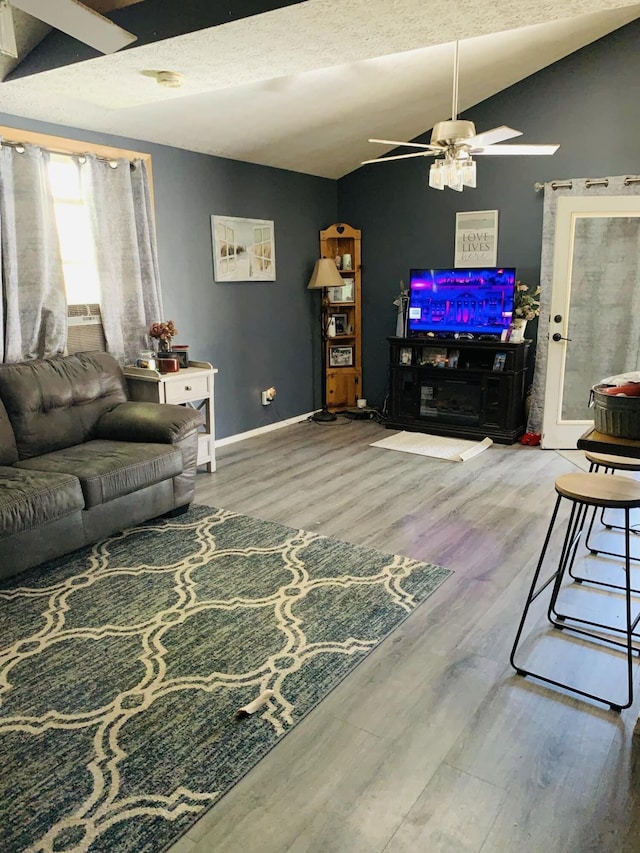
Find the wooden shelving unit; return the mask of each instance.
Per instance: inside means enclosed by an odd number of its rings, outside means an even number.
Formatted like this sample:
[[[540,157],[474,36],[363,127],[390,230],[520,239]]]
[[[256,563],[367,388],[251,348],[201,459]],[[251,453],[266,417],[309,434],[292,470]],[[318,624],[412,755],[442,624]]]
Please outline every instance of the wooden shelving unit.
[[[361,231],[343,223],[337,223],[320,232],[320,249],[322,258],[340,259],[339,271],[344,283],[340,294],[337,288],[326,288],[329,318],[334,317],[336,335],[326,340],[326,398],[329,411],[336,411],[355,406],[358,398],[362,396],[361,288]],[[351,260],[345,264],[345,257]]]

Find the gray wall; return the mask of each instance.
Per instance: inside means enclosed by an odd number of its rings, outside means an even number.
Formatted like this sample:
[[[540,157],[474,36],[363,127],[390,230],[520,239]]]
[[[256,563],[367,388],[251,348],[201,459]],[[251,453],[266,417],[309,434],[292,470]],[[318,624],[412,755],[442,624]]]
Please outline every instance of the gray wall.
[[[455,216],[457,210],[499,209],[498,265],[515,266],[522,282],[539,282],[543,196],[532,188],[536,181],[640,173],[640,115],[637,92],[640,81],[640,21],[636,21],[467,111],[462,117],[474,121],[479,132],[505,123],[524,132],[520,142],[561,144],[559,151],[551,157],[478,158],[477,189],[440,192],[427,187],[429,159],[416,159],[363,167],[338,181],[338,218],[362,229],[363,291],[363,385],[366,398],[381,403],[385,393],[388,348],[386,337],[395,333],[395,309],[391,303],[399,291],[401,279],[407,282],[410,267],[445,267],[453,264]],[[430,141],[427,133],[417,141]]]
[[[362,229],[363,279],[364,395],[373,403],[382,403],[386,392],[387,337],[395,332],[394,299],[411,266],[439,267],[452,264],[456,210],[500,209],[498,264],[517,266],[522,281],[538,281],[543,197],[532,188],[535,181],[640,172],[640,119],[635,92],[640,79],[639,22],[635,22],[466,112],[479,131],[505,123],[524,131],[523,142],[560,142],[560,151],[551,158],[478,158],[478,188],[459,194],[446,190],[442,193],[427,188],[428,160],[416,160],[364,167],[336,182],[141,142],[0,115],[0,123],[151,152],[153,159],[159,256],[166,317],[176,320],[180,342],[191,344],[191,357],[212,362],[219,368],[216,396],[218,437],[228,436],[312,410],[320,404],[317,296],[304,289],[319,250],[318,231],[339,220]],[[275,219],[277,279],[276,283],[214,284],[209,220],[212,213]],[[275,403],[263,409],[259,392],[272,384],[279,390]]]
[[[319,253],[319,231],[336,221],[336,181],[179,150],[165,146],[43,123],[0,114],[1,124],[152,153],[157,225],[159,262],[166,319],[174,319],[179,332],[176,342],[190,344],[190,358],[212,362],[220,371],[216,379],[216,437],[226,437],[313,410],[320,405],[318,320],[319,306],[317,295],[304,289]],[[276,283],[214,283],[210,218],[213,213],[275,220]],[[273,385],[278,389],[276,401],[266,408],[261,405],[260,391]]]

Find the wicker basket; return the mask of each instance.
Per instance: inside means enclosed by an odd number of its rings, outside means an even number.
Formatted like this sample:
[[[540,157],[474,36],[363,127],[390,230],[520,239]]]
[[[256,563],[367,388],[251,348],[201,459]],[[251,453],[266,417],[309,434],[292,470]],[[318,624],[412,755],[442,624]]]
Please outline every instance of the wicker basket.
[[[619,386],[595,385],[592,390],[594,401],[594,419],[596,431],[615,437],[633,439],[640,439],[640,383]]]

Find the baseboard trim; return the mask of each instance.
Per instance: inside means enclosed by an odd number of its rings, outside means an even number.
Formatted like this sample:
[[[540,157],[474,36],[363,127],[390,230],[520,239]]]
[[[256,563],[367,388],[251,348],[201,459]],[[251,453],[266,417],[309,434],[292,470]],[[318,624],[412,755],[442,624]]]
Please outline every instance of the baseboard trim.
[[[307,420],[311,417],[315,410],[314,411],[251,430],[220,439],[216,439],[215,444],[216,448],[231,444],[268,433],[287,426]]]

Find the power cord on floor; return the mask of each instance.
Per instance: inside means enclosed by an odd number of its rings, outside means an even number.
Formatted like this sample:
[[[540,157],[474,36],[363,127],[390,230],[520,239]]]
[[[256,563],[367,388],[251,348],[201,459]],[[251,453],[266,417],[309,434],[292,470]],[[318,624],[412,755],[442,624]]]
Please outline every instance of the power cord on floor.
[[[348,423],[347,419],[343,417],[343,413],[340,412],[336,412],[336,419],[332,420],[315,420],[312,414],[307,418],[307,422],[312,422],[317,424],[321,426],[330,426],[345,425]]]

